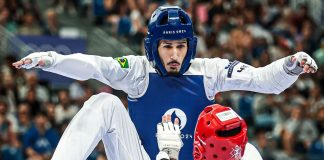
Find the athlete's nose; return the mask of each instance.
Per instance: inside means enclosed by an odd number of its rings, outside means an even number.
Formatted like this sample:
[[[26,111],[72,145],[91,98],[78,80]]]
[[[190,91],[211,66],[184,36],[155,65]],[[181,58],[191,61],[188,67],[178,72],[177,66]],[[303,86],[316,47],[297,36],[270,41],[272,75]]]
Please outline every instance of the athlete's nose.
[[[178,51],[176,47],[175,46],[172,50],[171,60],[172,59],[173,60],[177,60],[178,58]]]

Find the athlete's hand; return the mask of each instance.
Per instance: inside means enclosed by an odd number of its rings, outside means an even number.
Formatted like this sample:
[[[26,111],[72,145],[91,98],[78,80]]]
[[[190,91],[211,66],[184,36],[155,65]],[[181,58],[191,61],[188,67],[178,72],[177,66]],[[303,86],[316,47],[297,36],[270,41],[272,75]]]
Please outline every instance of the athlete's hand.
[[[286,57],[285,60],[284,65],[284,69],[288,74],[293,75],[299,75],[303,73],[314,73],[316,72],[318,68],[314,59],[304,52],[297,52],[297,53],[291,56]]]
[[[47,68],[51,66],[53,64],[54,60],[51,52],[36,52],[32,53],[18,61],[13,63],[12,65],[16,68],[19,69],[21,68],[30,69],[34,67],[39,68]]]
[[[158,123],[157,126],[157,131],[156,135],[160,152],[162,151],[168,154],[171,160],[172,159],[178,159],[179,152],[183,145],[183,143],[181,139],[179,125],[179,120],[177,117],[174,121],[174,123],[172,123],[171,119],[171,115],[164,115],[162,118],[162,123]]]

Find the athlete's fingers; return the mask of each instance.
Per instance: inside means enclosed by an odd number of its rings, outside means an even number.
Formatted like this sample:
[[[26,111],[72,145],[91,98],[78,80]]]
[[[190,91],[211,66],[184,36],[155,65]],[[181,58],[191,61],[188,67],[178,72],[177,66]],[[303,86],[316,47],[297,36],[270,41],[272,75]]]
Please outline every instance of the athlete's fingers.
[[[16,68],[19,69],[21,68],[21,66],[25,63],[21,60],[18,61],[11,64]]]
[[[166,115],[163,115],[162,118],[162,123],[168,122],[166,120]]]
[[[307,71],[307,73],[313,73],[314,71],[314,67],[313,69],[310,65]]]
[[[25,58],[27,59],[20,60],[16,62],[15,61],[12,65],[16,68],[19,69],[24,65],[33,63],[31,62],[33,61],[29,58]]]
[[[164,115],[162,117],[162,124],[164,132],[165,130],[169,130],[168,124],[167,121],[167,117],[168,116]]]
[[[180,129],[179,124],[179,120],[180,119],[176,118],[175,117],[174,126],[176,133],[180,133],[180,130],[179,127]]]
[[[309,69],[310,67],[307,63],[305,66],[304,64],[303,70],[305,73],[309,73]]]
[[[312,68],[312,69],[311,73],[315,73],[316,71],[316,69]]]
[[[171,115],[167,114],[169,115],[166,115],[166,124],[165,129],[170,130],[172,130],[173,126],[172,122],[171,121]],[[173,130],[174,130],[174,129],[173,128]]]
[[[169,115],[166,115],[166,118],[167,122],[171,122],[171,115],[167,114]]]
[[[175,125],[179,125],[179,118],[175,118],[174,123]]]
[[[157,133],[161,133],[163,130],[163,128],[162,123],[158,123],[157,126]]]

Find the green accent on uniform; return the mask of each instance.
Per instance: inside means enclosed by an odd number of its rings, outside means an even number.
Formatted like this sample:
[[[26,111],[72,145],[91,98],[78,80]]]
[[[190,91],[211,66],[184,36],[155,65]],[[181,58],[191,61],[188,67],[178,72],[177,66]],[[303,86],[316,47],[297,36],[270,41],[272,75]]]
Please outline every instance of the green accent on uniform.
[[[121,67],[122,68],[129,68],[129,66],[127,58],[122,57],[118,57],[114,59],[117,60]]]

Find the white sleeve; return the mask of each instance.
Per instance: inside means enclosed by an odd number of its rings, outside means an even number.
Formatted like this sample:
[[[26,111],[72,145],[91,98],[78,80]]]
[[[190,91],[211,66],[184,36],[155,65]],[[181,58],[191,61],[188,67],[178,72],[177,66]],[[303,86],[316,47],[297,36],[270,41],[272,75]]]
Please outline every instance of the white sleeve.
[[[135,91],[138,87],[138,83],[145,78],[145,64],[142,57],[138,56],[126,56],[122,58],[123,63],[111,57],[103,57],[92,55],[88,55],[79,53],[68,55],[62,55],[55,52],[51,52],[54,58],[54,64],[50,67],[43,70],[62,75],[73,79],[82,80],[95,79],[101,82],[110,86],[115,89],[119,90],[123,90],[127,93],[133,95],[137,95],[139,91]]]
[[[241,90],[252,91],[262,93],[271,93],[278,94],[285,90],[285,89],[289,87],[297,80],[298,76],[289,75],[284,71],[283,67],[284,59],[280,59],[264,67],[255,68],[255,67],[236,61],[231,62],[226,59],[215,58],[213,59],[206,59],[205,64],[206,72],[205,70],[206,76],[209,82],[206,84],[211,84],[215,94],[219,92],[233,90]]]
[[[263,160],[259,152],[252,144],[248,143],[247,143],[245,147],[244,156],[243,154],[242,160]]]

